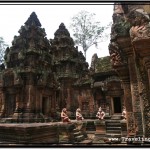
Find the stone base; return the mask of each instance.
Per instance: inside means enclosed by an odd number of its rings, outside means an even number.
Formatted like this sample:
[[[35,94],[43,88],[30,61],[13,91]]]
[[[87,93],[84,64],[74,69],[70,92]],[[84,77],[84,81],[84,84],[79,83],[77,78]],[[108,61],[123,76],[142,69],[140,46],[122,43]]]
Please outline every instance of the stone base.
[[[5,124],[0,124],[0,140],[2,143],[17,144],[34,144],[53,143],[57,143],[59,142],[58,127],[56,124],[36,123],[32,123],[28,124],[28,123],[21,124],[17,124],[13,123],[9,124],[3,123]]]
[[[65,122],[67,123],[62,123],[58,124],[59,132],[59,143],[74,143],[75,138],[74,140],[74,134],[73,130],[75,129],[75,124],[71,123],[69,123]]]
[[[121,125],[121,135],[122,137],[126,137],[127,135],[127,124],[125,119],[124,119],[120,121]]]
[[[95,137],[106,137],[106,132],[95,132]]]
[[[39,113],[34,114],[34,113],[27,112],[23,113],[15,112],[12,117],[11,120],[12,123],[41,123],[50,122],[53,120],[50,118],[46,118],[43,114]]]
[[[96,131],[96,128],[93,120],[87,120],[86,129],[86,131]]]
[[[22,119],[22,113],[16,112],[13,114],[12,120],[11,118],[12,121],[10,122],[22,123],[23,122]]]
[[[96,133],[100,135],[101,133],[101,135],[105,135],[106,133],[106,129],[105,120],[96,120],[94,123],[96,127]]]

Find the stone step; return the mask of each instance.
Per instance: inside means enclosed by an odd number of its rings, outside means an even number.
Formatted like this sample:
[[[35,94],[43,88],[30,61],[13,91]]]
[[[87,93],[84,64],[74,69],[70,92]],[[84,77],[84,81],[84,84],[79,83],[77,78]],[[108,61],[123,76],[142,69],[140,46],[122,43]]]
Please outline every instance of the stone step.
[[[105,124],[107,125],[105,126],[112,126],[110,127],[115,126],[119,126],[120,128],[121,124],[117,122],[110,122]]]
[[[114,137],[120,138],[121,136],[121,134],[117,133],[106,133],[106,137],[111,138],[116,138]]]
[[[121,127],[115,126],[108,126],[107,125],[106,130],[121,130]]]
[[[12,118],[2,118],[0,121],[0,123],[12,123]]]
[[[75,132],[74,135],[75,137],[81,135],[81,132],[79,131],[77,132]]]
[[[6,123],[6,119],[2,118],[0,121],[0,123]]]
[[[110,118],[113,120],[121,120],[121,115],[115,115]]]
[[[112,120],[110,121],[106,121],[107,124],[109,124],[113,123],[111,124],[116,123],[117,124],[118,123],[119,125],[120,121]]]
[[[85,139],[87,140],[84,140],[78,143],[85,144],[91,144],[92,142],[93,141],[89,139]]]
[[[72,132],[78,132],[80,130],[76,128],[72,130],[74,131]]]
[[[106,130],[107,133],[113,133],[111,134],[116,133],[121,134],[121,130]]]
[[[60,143],[69,143],[69,140],[62,140],[60,141],[58,142]]]
[[[68,143],[69,142],[68,137],[69,136],[64,136],[60,138],[59,139],[59,143]]]
[[[80,135],[75,137],[75,141],[80,142],[84,140],[84,135]]]
[[[121,128],[121,125],[116,125],[112,124],[114,125],[106,125],[106,129],[109,128],[117,128],[115,127]]]
[[[111,123],[115,122],[116,124],[116,122],[120,123],[121,120],[117,120],[113,119],[115,120],[107,120],[106,123]]]
[[[96,131],[86,131],[87,134],[95,134]]]

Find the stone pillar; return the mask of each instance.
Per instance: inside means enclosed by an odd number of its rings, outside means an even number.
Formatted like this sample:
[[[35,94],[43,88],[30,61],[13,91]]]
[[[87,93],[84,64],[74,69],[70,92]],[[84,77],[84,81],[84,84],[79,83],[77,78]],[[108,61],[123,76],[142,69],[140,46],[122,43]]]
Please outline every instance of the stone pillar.
[[[86,98],[89,99],[89,107],[90,117],[91,119],[95,118],[94,107],[94,98],[92,94],[91,90],[88,89],[87,92],[88,94],[86,95],[90,95]]]
[[[127,79],[126,82],[124,79],[123,83],[124,91],[124,102],[126,110],[127,115],[126,113],[127,119],[127,126],[128,136],[129,136],[135,133],[134,126],[134,118],[132,106],[132,101],[131,92],[130,83]]]
[[[106,116],[105,117],[109,118],[112,114],[111,100],[111,96],[106,96],[106,100],[108,105],[105,113],[106,113]]]
[[[12,117],[12,121],[15,122],[22,122],[22,105],[20,101],[21,99],[20,98],[20,94],[17,90],[18,93],[16,93],[16,107],[14,113]]]
[[[117,42],[121,45],[119,45],[122,50],[127,57],[128,69],[129,73],[128,74],[129,78],[128,80],[130,81],[129,85],[130,83],[130,88],[131,92],[130,90],[131,95],[132,107],[133,110],[132,110],[134,117],[133,115],[134,119],[134,123],[133,130],[132,132],[137,134],[137,136],[142,136],[143,134],[142,126],[141,122],[142,118],[140,105],[140,101],[138,89],[137,76],[137,72],[136,72],[134,56],[133,49],[131,42],[131,39],[128,35],[127,37],[123,37],[117,38]],[[127,107],[126,109],[128,109]]]
[[[138,72],[138,86],[140,97],[140,98],[142,109],[143,121],[142,119],[143,130],[144,134],[143,135],[148,138],[149,136],[150,138],[150,113],[150,91],[149,93],[150,87],[150,53],[149,49],[150,45],[150,38],[148,37],[146,38],[140,38],[136,40],[133,40],[132,42],[134,49],[136,57],[137,55],[137,59],[136,63]]]
[[[134,124],[134,118],[132,106],[132,102],[131,89],[130,85],[129,70],[127,64],[123,64],[125,65],[121,65],[116,68],[116,70],[123,84],[124,96],[124,104],[126,109],[127,125],[128,136],[132,135],[132,133],[133,135],[135,131],[134,130],[135,125]]]
[[[19,93],[16,93],[16,110],[18,110],[20,105],[19,106],[20,102],[20,97]]]
[[[66,91],[65,87],[66,89],[65,85],[65,81],[62,81],[61,79],[61,85],[62,83],[61,90],[61,94],[60,99],[61,97],[60,104],[61,105],[60,108],[61,109],[66,107],[66,100],[65,93],[66,95]]]
[[[23,122],[34,122],[34,118],[35,119],[33,115],[32,109],[32,105],[34,96],[33,89],[33,85],[27,85],[25,90],[26,90],[27,95],[26,96],[27,100],[25,105],[25,109],[23,113]]]
[[[35,115],[36,122],[40,122],[40,118],[39,120],[40,114],[42,114],[42,89],[40,88],[36,88],[36,92],[35,103],[36,117]]]
[[[147,56],[143,58],[145,69],[146,67],[148,77],[149,85],[149,90],[150,88],[150,56]]]
[[[1,106],[0,113],[0,117],[3,117],[4,113],[5,101],[4,103],[5,95],[3,91],[2,91],[0,99],[1,99]]]
[[[125,119],[124,119],[120,121],[121,125],[121,137],[126,137],[127,133],[127,124]]]
[[[143,76],[141,73],[140,76],[141,74],[140,79],[141,77],[139,84],[141,85],[139,86],[141,93],[141,99],[144,109],[143,107],[144,119],[145,124],[144,122],[145,137],[150,137],[150,113],[149,115],[150,111],[150,92],[149,94],[150,86],[150,56],[147,56],[143,58],[144,64],[146,69],[147,75],[143,73]],[[148,80],[148,85],[147,83]]]
[[[51,116],[53,119],[56,119],[56,110],[57,108],[56,107],[57,104],[56,104],[57,102],[56,102],[56,90],[54,90],[52,91],[52,95],[49,96],[49,106],[47,106],[48,107],[48,116],[51,113]],[[51,105],[53,105],[51,106]],[[51,108],[50,108],[51,107]]]
[[[143,134],[143,130],[141,122],[142,118],[140,105],[140,101],[138,89],[137,74],[135,66],[135,61],[133,55],[133,48],[131,47],[127,47],[129,48],[124,49],[128,57],[128,64],[129,70],[130,80],[131,94],[132,98],[133,110],[135,124],[135,128],[136,136],[142,136]]]
[[[149,127],[150,122],[149,115],[150,117],[149,112],[150,114],[149,98],[147,88],[147,81],[145,76],[147,75],[144,72],[143,74],[139,72],[138,77],[138,88],[140,96],[140,102],[141,102],[140,104],[142,108],[140,109],[142,109],[142,113],[141,113],[143,117],[143,121],[142,119],[141,123],[143,127],[143,135],[146,137],[150,137],[150,125]]]
[[[26,89],[28,94],[27,106],[27,110],[30,112],[32,108],[33,96],[33,87],[34,86],[30,85],[29,86],[28,85]]]
[[[71,102],[71,99],[70,90],[71,89],[67,88],[67,107],[66,105],[68,111],[69,109],[71,112],[70,108],[71,103],[70,105]]]

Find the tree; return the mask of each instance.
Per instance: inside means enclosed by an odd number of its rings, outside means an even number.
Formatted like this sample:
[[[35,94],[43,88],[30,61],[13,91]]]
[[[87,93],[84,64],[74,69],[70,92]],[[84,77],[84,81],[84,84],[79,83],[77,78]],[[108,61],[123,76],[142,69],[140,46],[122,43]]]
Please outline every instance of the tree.
[[[96,21],[94,17],[96,15],[94,13],[90,13],[86,11],[82,11],[80,12],[72,18],[72,22],[70,26],[73,30],[74,34],[73,35],[75,38],[74,43],[75,41],[75,44],[82,47],[84,52],[85,57],[86,59],[86,53],[89,48],[93,45],[97,46],[95,47],[97,48],[99,42],[102,42],[97,40],[104,38],[103,37],[102,33],[103,33],[105,29],[107,29],[110,25],[110,24],[106,26],[101,26],[101,23]]]
[[[0,37],[0,65],[4,63],[4,58],[5,50],[8,45],[6,44],[3,38],[4,37]]]

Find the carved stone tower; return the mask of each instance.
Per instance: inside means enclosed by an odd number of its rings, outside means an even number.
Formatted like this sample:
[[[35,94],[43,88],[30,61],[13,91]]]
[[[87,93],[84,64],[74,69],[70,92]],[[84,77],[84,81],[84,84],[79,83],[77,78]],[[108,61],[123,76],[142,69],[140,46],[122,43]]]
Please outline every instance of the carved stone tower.
[[[53,40],[51,40],[51,47],[54,63],[53,69],[60,84],[59,90],[57,93],[57,97],[58,107],[59,105],[61,110],[63,107],[67,107],[68,110],[74,110],[78,107],[77,98],[77,97],[74,92],[73,85],[77,80],[85,75],[88,70],[88,64],[85,60],[84,56],[83,56],[82,52],[78,52],[78,48],[76,47],[74,47],[74,42],[70,35],[69,31],[68,31],[63,23],[61,23],[58,30],[54,33],[55,36]]]
[[[51,69],[52,63],[52,58],[50,50],[50,45],[48,40],[46,37],[45,29],[41,28],[41,24],[36,15],[34,11],[25,23],[18,32],[19,32],[20,36],[14,36],[14,40],[12,41],[12,45],[9,49],[8,47],[5,54],[6,69],[1,72],[1,76],[2,82],[0,86],[1,94],[1,105],[0,116],[7,118],[12,118],[12,121],[19,122],[38,122],[45,121],[55,110],[55,87],[56,83]]]

